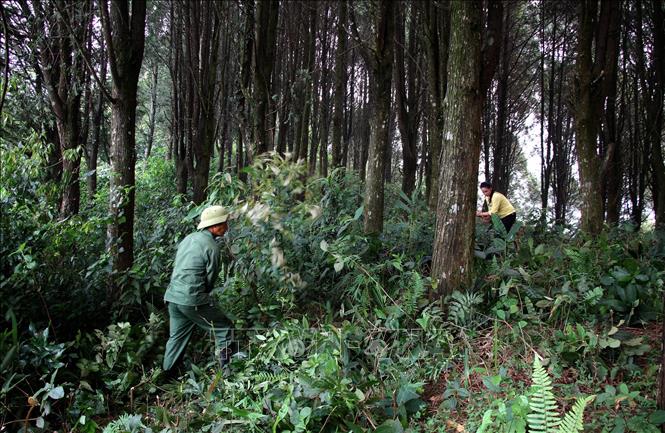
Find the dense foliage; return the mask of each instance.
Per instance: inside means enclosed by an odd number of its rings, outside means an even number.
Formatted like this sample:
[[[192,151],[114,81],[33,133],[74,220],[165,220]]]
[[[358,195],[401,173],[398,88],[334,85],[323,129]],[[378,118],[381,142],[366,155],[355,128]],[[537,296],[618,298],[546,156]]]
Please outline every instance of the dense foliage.
[[[174,166],[156,155],[138,170],[136,257],[119,300],[108,303],[106,289],[111,272],[103,243],[106,220],[104,188],[80,214],[64,220],[55,219],[47,191],[52,185],[39,179],[42,160],[38,136],[20,147],[3,148],[3,164],[15,166],[2,170],[2,280],[0,284],[4,315],[0,344],[2,358],[2,419],[11,430],[109,432],[178,431],[382,431],[461,431],[508,432],[551,431],[561,422],[561,431],[577,431],[583,424],[589,431],[624,432],[657,432],[665,414],[655,408],[658,341],[662,304],[665,254],[654,232],[636,233],[628,226],[593,240],[567,234],[537,231],[529,221],[507,234],[497,226],[479,225],[476,238],[477,273],[472,287],[441,300],[429,275],[433,219],[417,192],[410,198],[395,189],[388,189],[386,228],[380,239],[367,239],[362,233],[361,183],[354,174],[336,170],[326,177],[304,184],[303,167],[277,155],[259,159],[247,170],[247,184],[226,173],[212,179],[207,202],[197,207],[183,201],[170,182]],[[162,299],[178,240],[194,228],[199,212],[210,202],[232,207],[237,217],[225,239],[235,260],[223,270],[216,292],[221,307],[234,321],[238,346],[245,356],[235,358],[227,371],[217,369],[208,339],[202,337],[189,348],[188,366],[179,380],[167,382],[159,368],[168,325]]]

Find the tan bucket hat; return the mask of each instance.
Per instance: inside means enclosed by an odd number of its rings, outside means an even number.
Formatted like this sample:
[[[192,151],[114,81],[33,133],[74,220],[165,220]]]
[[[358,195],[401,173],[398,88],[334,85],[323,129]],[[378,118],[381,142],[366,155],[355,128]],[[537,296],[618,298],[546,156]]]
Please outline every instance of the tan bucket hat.
[[[226,222],[230,219],[231,215],[229,210],[222,206],[217,205],[215,206],[211,206],[207,208],[202,212],[201,217],[200,223],[198,224],[197,229],[202,229]]]

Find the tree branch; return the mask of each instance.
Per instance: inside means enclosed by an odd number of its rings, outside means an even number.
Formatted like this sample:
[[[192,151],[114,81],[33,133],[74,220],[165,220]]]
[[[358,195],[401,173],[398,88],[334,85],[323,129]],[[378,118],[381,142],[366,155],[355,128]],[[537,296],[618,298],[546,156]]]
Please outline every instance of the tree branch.
[[[87,54],[85,49],[81,45],[79,41],[69,23],[64,17],[64,11],[60,7],[59,2],[54,2],[59,13],[63,18],[62,20],[65,24],[68,32],[74,41],[77,49],[82,57],[87,68],[92,75],[99,87],[101,91],[104,95],[111,103],[115,103],[115,100],[109,92],[101,81],[99,77],[93,67]],[[101,8],[101,2],[100,5]]]
[[[371,48],[367,46],[367,44],[363,42],[358,30],[354,11],[353,4],[349,4],[350,7],[348,11],[348,15],[350,19],[351,27],[351,36],[355,41],[359,51],[361,55],[370,68],[373,64],[373,57],[371,54]]]
[[[120,78],[117,67],[117,64],[114,47],[111,33],[109,15],[107,0],[99,0],[100,11],[103,33],[106,40],[110,68],[112,77],[115,82],[120,82]]]
[[[500,47],[500,42],[502,35],[503,9],[503,0],[490,2],[489,6],[486,38],[483,42],[482,53],[483,51],[483,61],[481,65],[480,90],[481,94],[485,94],[486,90],[488,89],[498,65],[499,61]]]
[[[56,88],[56,81],[51,72],[52,64],[55,62],[52,47],[48,46],[46,42],[46,30],[44,26],[45,22],[45,16],[41,9],[41,5],[38,1],[33,0],[33,11],[36,17],[37,24],[41,33],[44,37],[40,40],[39,56],[44,66],[42,70],[44,80],[50,100],[55,116],[59,119],[63,118],[64,104]],[[29,7],[26,1],[20,3],[24,13],[29,11]],[[52,58],[47,57],[49,52]]]
[[[4,7],[0,7],[0,14],[2,19],[3,31],[5,38],[5,63],[3,83],[2,91],[0,95],[0,115],[1,115],[8,87],[9,71],[9,38],[8,27]]]

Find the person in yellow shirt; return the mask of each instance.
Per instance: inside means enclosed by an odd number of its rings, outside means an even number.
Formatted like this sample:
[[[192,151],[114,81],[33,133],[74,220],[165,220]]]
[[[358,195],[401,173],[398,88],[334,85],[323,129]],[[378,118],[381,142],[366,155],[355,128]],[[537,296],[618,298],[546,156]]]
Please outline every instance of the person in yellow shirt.
[[[502,194],[493,190],[491,183],[487,182],[483,182],[480,184],[480,188],[485,198],[485,202],[487,207],[487,211],[478,211],[475,215],[488,221],[492,214],[496,214],[501,220],[507,232],[509,232],[516,220],[516,211],[508,199]]]

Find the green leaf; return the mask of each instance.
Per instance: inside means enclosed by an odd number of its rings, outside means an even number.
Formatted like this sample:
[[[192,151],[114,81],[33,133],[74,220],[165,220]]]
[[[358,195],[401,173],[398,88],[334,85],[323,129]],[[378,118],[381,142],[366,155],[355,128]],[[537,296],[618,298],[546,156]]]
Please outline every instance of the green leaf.
[[[665,410],[657,410],[650,414],[648,418],[649,422],[655,425],[660,425],[664,423],[665,423]]]
[[[641,282],[648,282],[650,279],[648,275],[643,274],[639,274],[635,276],[635,280]]]
[[[625,433],[626,423],[624,419],[619,417],[615,419],[615,424],[613,429],[610,433]]]
[[[626,283],[630,281],[631,279],[631,274],[627,272],[624,268],[618,267],[611,272],[613,278],[617,280],[620,283]]]
[[[404,385],[399,389],[396,402],[398,406],[400,406],[413,399],[419,398],[419,395],[413,391],[411,385]]]
[[[621,341],[620,340],[609,337],[607,338],[601,338],[599,341],[600,349],[609,347],[612,348],[616,348],[620,347],[621,343]]]
[[[396,420],[387,420],[377,427],[374,433],[403,433],[404,431],[403,427],[402,427],[401,423]]]
[[[360,206],[355,212],[354,216],[354,220],[358,220],[363,215],[364,207],[365,206]]]
[[[477,433],[485,433],[487,427],[491,425],[492,420],[491,416],[493,412],[492,409],[489,409],[484,412],[482,419],[481,425],[476,432]]]
[[[544,244],[540,244],[535,248],[534,253],[534,255],[541,255],[544,253],[545,249],[545,245]]]
[[[49,397],[55,400],[59,399],[63,397],[64,397],[64,390],[62,386],[59,386],[54,388],[49,391],[48,396]]]
[[[197,206],[190,210],[185,218],[186,220],[190,221],[194,219],[200,215],[201,211],[201,207]]]
[[[500,384],[502,379],[500,375],[497,375],[493,376],[486,376],[482,378],[482,381],[485,386],[489,391],[494,392],[499,392],[501,391]]]
[[[606,275],[605,275],[600,278],[600,283],[605,286],[609,286],[613,284],[614,284],[615,281],[613,277]]]

